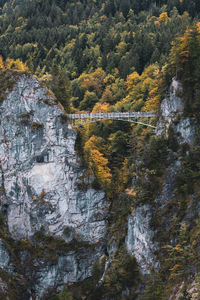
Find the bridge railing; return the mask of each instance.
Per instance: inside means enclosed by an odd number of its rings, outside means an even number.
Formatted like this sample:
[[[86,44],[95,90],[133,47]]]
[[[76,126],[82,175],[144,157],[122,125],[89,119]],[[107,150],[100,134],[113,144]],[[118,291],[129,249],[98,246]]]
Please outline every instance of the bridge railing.
[[[111,119],[124,118],[122,119],[134,118],[147,117],[147,118],[156,116],[157,115],[153,112],[110,112],[106,113],[82,113],[72,114],[68,114],[68,117],[73,120],[80,119]]]

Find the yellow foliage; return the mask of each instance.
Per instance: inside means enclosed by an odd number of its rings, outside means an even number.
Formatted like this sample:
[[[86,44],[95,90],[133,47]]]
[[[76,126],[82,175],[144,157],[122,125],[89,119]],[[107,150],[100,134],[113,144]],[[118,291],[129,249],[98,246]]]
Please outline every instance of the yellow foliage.
[[[93,72],[88,74],[84,72],[79,76],[78,80],[81,84],[81,88],[85,90],[86,90],[92,87],[92,88],[96,89],[99,94],[102,90],[103,86],[103,81],[105,77],[105,73],[103,69],[102,68],[98,68]]]
[[[40,80],[41,81],[45,83],[46,85],[52,82],[52,75],[50,73],[46,73],[44,74],[39,78]]]
[[[100,152],[104,152],[105,154],[105,145],[104,140],[100,137],[98,137],[94,135],[90,137],[85,144],[84,149],[85,154],[88,155],[89,155],[91,149],[96,149],[100,151]]]
[[[141,76],[141,80],[145,80],[144,79],[149,77],[153,79],[156,79],[157,75],[158,77],[159,72],[159,68],[157,64],[153,64],[145,68]]]
[[[105,8],[105,3],[103,2],[101,6],[101,10],[104,10]]]
[[[106,84],[110,84],[114,82],[115,81],[115,77],[113,75],[109,74],[104,78],[104,83]]]
[[[91,52],[91,55],[93,55],[98,58],[98,56],[99,58],[101,54],[100,50],[100,46],[98,45],[94,46],[96,47],[92,47],[90,48]]]
[[[170,270],[172,273],[177,273],[175,272],[180,271],[181,266],[179,264],[175,264]],[[171,276],[172,278],[172,275]]]
[[[155,95],[158,91],[158,86],[156,86],[156,87],[152,89],[149,93],[150,98],[151,97]]]
[[[144,105],[142,109],[142,111],[154,111],[158,110],[160,102],[160,97],[158,94],[157,96],[150,98],[148,98]]]
[[[114,99],[113,93],[112,92],[108,86],[104,91],[100,100],[102,102],[112,102]]]
[[[175,250],[179,253],[183,253],[184,252],[183,249],[180,244],[178,244],[175,246]]]
[[[84,152],[86,156],[90,170],[93,174],[98,180],[101,185],[102,183],[102,185],[111,183],[111,178],[112,176],[110,170],[108,166],[108,159],[104,157],[102,153],[100,151],[105,150],[103,149],[104,145],[102,145],[102,138],[96,136],[92,136],[85,144],[84,148]]]
[[[160,24],[159,21],[155,20],[154,23],[155,25],[159,25]]]
[[[0,69],[4,68],[4,65],[2,56],[0,56]]]
[[[68,51],[72,50],[75,44],[75,41],[77,40],[73,39],[71,41],[67,43],[64,49],[64,51]]]
[[[21,71],[28,71],[28,67],[19,59],[15,60],[11,59],[7,59],[6,62],[6,68],[9,69],[13,69]]]
[[[159,17],[158,17],[156,21],[154,21],[154,24],[160,25],[161,24],[166,24],[170,21],[170,17],[169,19],[167,12],[162,12],[164,13],[161,13]]]
[[[127,78],[126,82],[127,88],[128,91],[132,89],[134,85],[135,85],[140,82],[140,76],[137,72],[133,72],[135,73],[130,74]]]
[[[78,26],[76,25],[69,25],[69,28],[72,29],[78,30]]]
[[[89,153],[90,149],[97,149],[97,145],[99,144],[99,138],[101,137],[93,136],[95,135],[91,136],[89,140],[85,143],[84,150],[85,151]]]
[[[127,184],[129,179],[128,176],[129,163],[128,158],[124,158],[126,159],[123,161],[122,167],[120,171],[119,178],[118,182],[122,184],[119,184],[119,192],[121,188],[122,191],[124,187],[124,185],[126,185]],[[131,195],[135,195],[133,189],[128,190],[133,192],[129,194]]]
[[[200,35],[200,22],[197,22],[196,25],[197,30]]]
[[[104,79],[105,77],[105,71],[101,68],[97,68],[93,73],[94,78],[99,79]]]
[[[108,159],[105,158],[102,153],[95,149],[91,149],[93,150],[90,150],[89,162],[89,166],[91,170],[92,170],[94,174],[98,179],[100,183],[104,185],[106,182],[107,184],[111,183],[111,178],[112,176],[108,167]]]
[[[119,69],[118,68],[114,68],[114,73],[112,73],[116,76],[120,75],[119,74]]]
[[[189,28],[185,31],[184,35],[176,39],[176,41],[172,43],[172,47],[170,55],[170,63],[173,68],[177,73],[177,71],[181,73],[185,66],[185,64],[189,62],[189,61],[193,59],[191,58],[198,55],[198,49],[200,46],[200,22],[197,22],[193,27],[189,29]]]
[[[146,67],[144,71],[140,76],[137,72],[130,74],[127,78],[126,83],[128,95],[119,102],[114,106],[115,110],[119,110],[124,109],[129,111],[135,108],[135,104],[137,109],[147,111],[153,111],[158,109],[160,101],[160,97],[158,88],[159,82],[160,84],[161,73],[158,66],[155,64]]]
[[[96,103],[94,107],[93,108],[92,112],[95,113],[104,112],[108,112],[109,106],[109,104],[105,102],[103,103],[98,103],[100,102]]]
[[[126,49],[127,46],[125,42],[121,41],[116,47],[116,51],[117,53],[121,53],[127,50]]]

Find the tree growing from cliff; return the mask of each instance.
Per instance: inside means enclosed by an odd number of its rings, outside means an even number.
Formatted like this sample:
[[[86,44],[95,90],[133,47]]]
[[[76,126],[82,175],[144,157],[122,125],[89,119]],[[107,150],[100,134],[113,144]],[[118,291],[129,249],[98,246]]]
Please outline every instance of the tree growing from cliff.
[[[70,112],[70,107],[71,89],[71,85],[67,75],[66,71],[60,68],[54,67],[53,71],[52,84],[52,90],[54,93],[58,102],[60,102],[68,113]]]
[[[200,52],[200,21],[191,28],[189,28],[185,31],[184,35],[176,39],[171,50],[168,69],[172,74],[171,76],[176,75],[180,79],[183,84],[184,94],[183,92],[183,97],[185,101],[185,111],[188,113],[194,113],[192,112],[198,113],[200,106],[200,60],[199,54]]]
[[[111,172],[108,166],[108,159],[99,151],[99,147],[101,142],[101,139],[97,137],[93,136],[85,143],[84,150],[85,155],[88,162],[88,166],[91,173],[95,176],[102,187],[106,187],[107,185],[111,183],[111,179],[112,177]]]

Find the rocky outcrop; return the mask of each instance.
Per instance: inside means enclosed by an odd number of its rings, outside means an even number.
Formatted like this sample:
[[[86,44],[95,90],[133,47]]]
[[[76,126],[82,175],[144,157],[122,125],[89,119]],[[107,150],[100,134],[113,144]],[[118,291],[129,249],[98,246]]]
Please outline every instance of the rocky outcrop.
[[[195,126],[192,122],[190,118],[183,118],[185,119],[181,119],[178,123],[173,125],[174,130],[176,133],[178,137],[178,140],[179,144],[185,143],[190,144],[191,144],[194,142],[195,136]]]
[[[39,300],[41,296],[43,296],[48,286],[48,290],[57,288],[57,291],[63,287],[63,283],[67,283],[70,284],[75,283],[91,276],[91,272],[92,266],[97,259],[101,256],[102,252],[101,248],[97,249],[96,247],[95,251],[91,251],[91,249],[81,249],[81,248],[76,251],[71,251],[63,255],[59,255],[56,263],[53,263],[48,259],[35,260],[33,267],[33,275],[34,280],[32,288],[35,292]]]
[[[150,273],[152,269],[157,270],[159,267],[159,262],[156,261],[156,258],[154,253],[158,248],[157,244],[153,242],[153,238],[155,234],[153,230],[151,229],[150,224],[151,219],[153,215],[152,216],[153,211],[150,206],[151,205],[147,205],[147,204],[136,208],[134,212],[129,216],[128,223],[128,232],[126,242],[126,246],[128,254],[134,255],[138,263],[140,270],[143,275]]]
[[[1,121],[0,134],[0,159],[1,169],[0,173],[1,199],[1,209],[6,216],[10,234],[16,240],[31,239],[37,231],[42,230],[44,234],[62,238],[69,242],[74,239],[92,244],[99,243],[105,237],[106,231],[105,219],[107,208],[107,203],[104,192],[92,189],[80,190],[78,186],[84,173],[79,165],[77,156],[74,149],[76,137],[76,133],[72,129],[63,112],[48,93],[46,89],[41,87],[36,79],[24,75],[18,79],[12,92],[8,93],[6,98],[0,106],[0,117]],[[79,251],[67,253],[59,258],[55,264],[45,265],[41,262],[34,262],[39,270],[35,280],[37,287],[41,294],[50,287],[61,285],[67,282],[74,282],[89,276],[92,262],[103,253],[99,247],[97,252],[93,255],[89,252]],[[1,250],[6,259],[0,263],[3,268],[8,264],[8,257],[2,245]]]
[[[176,178],[177,174],[181,167],[181,157],[180,157],[174,161],[166,168],[161,189],[155,197],[155,203],[154,208],[149,205],[144,205],[136,208],[130,216],[129,214],[128,223],[128,229],[126,243],[127,252],[135,256],[142,274],[149,274],[151,269],[158,270],[159,268],[159,263],[154,252],[159,249],[158,245],[154,239],[155,233],[150,225],[155,209],[162,212],[169,202],[175,198]],[[184,143],[192,144],[195,137],[195,125],[191,119],[187,117],[184,117],[184,104],[180,97],[182,90],[182,86],[180,82],[173,78],[171,85],[165,98],[161,103],[159,119],[156,131],[157,136],[162,135],[169,136],[169,129],[173,128],[174,136],[177,140],[177,144],[181,145]],[[167,230],[168,219],[165,220]],[[173,159],[173,155],[169,160]]]
[[[182,86],[180,82],[173,78],[171,85],[167,94],[164,100],[162,101],[160,109],[160,118],[157,127],[157,135],[165,134],[168,135],[168,130],[171,125],[177,137],[179,144],[186,143],[190,144],[194,141],[195,133],[195,126],[192,121],[188,116],[187,118],[183,117],[184,105],[183,101],[181,100],[180,96],[182,92]]]
[[[164,209],[164,208],[173,197],[175,197],[175,189],[176,185],[175,178],[176,180],[177,171],[180,167],[180,162],[176,160],[175,164],[174,164],[170,166],[166,169],[166,173],[163,179],[163,181],[161,191],[157,197],[156,196],[155,202],[156,202],[159,209],[160,210]]]
[[[4,244],[2,240],[0,238],[0,268],[2,269],[8,266],[10,261],[10,257],[9,253]]]

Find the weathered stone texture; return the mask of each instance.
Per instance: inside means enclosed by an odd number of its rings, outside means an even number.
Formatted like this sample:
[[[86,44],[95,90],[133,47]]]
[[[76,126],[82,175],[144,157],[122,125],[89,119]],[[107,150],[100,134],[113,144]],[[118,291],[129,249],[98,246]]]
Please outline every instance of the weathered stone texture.
[[[12,92],[8,93],[6,98],[0,106],[0,160],[1,170],[0,183],[2,195],[2,201],[1,206],[6,214],[10,233],[15,240],[30,238],[38,231],[42,229],[46,234],[64,238],[67,243],[74,238],[80,241],[86,241],[93,245],[105,238],[106,230],[105,218],[107,213],[107,203],[104,192],[89,188],[83,191],[77,187],[84,172],[80,167],[75,150],[76,133],[71,127],[69,123],[62,118],[63,112],[48,93],[46,89],[41,87],[37,79],[23,75],[17,82]],[[73,282],[90,276],[92,264],[96,258],[102,255],[102,248],[98,248],[97,254],[88,252],[83,255],[77,251],[60,257],[55,264],[38,264],[38,276],[35,284],[40,295],[49,288],[68,282]],[[2,244],[1,247],[2,261],[0,261],[0,267],[6,268],[9,258]]]

